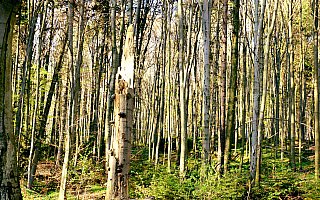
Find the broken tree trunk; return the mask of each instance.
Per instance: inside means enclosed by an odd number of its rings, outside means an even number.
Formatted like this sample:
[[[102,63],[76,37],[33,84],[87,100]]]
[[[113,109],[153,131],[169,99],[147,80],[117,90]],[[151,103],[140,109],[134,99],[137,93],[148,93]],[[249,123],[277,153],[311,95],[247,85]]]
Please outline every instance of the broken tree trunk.
[[[109,153],[110,160],[109,161],[107,190],[106,195],[106,199],[129,199],[129,174],[130,164],[131,142],[131,137],[133,117],[134,94],[133,89],[133,30],[132,25],[128,28],[126,41],[123,53],[121,68],[116,79],[114,101],[114,119],[115,131],[111,139],[111,147]]]

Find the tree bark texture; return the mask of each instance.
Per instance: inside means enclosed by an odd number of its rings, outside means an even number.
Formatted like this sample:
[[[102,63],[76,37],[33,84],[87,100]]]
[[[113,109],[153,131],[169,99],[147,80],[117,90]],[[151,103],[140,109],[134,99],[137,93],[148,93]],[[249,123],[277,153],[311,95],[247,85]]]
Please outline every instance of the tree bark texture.
[[[218,169],[219,173],[223,173],[224,160],[225,142],[225,136],[226,128],[225,130],[226,114],[226,79],[227,57],[227,33],[228,11],[228,0],[224,0],[223,3],[223,8],[222,29],[222,40],[221,38],[222,46],[221,64],[220,75],[220,117],[220,128],[218,142]]]
[[[186,87],[186,81],[184,63],[184,26],[183,28],[184,21],[184,17],[182,5],[182,0],[178,0],[178,6],[179,28],[179,60],[180,82],[180,97],[181,125],[181,142],[180,165],[180,169],[179,173],[180,177],[184,177],[185,169],[186,144],[187,131],[186,110],[187,109],[186,104],[185,91]]]
[[[1,100],[0,109],[0,200],[18,200],[22,199],[20,187],[19,176],[17,168],[16,145],[16,139],[14,133],[12,111],[13,113],[12,105],[11,70],[12,60],[11,56],[12,48],[12,38],[16,12],[19,2],[17,1],[1,1],[0,4],[0,102]]]
[[[290,121],[290,132],[291,130],[290,137],[291,135],[290,142],[290,161],[292,170],[295,171],[295,120],[295,102],[296,104],[295,97],[296,96],[295,89],[295,82],[294,80],[295,76],[294,61],[293,32],[293,16],[292,18],[293,12],[293,1],[291,0],[289,3],[289,22],[288,26],[289,36],[289,54],[290,74],[290,114],[291,112]]]
[[[202,20],[203,26],[203,51],[204,71],[204,75],[203,96],[203,123],[202,121],[203,127],[203,145],[202,143],[203,149],[203,158],[204,166],[208,164],[210,148],[210,141],[209,124],[209,120],[210,98],[210,60],[209,61],[210,54],[210,30],[211,12],[210,1],[206,0],[205,0],[203,2],[203,22]]]
[[[108,153],[111,147],[111,137],[112,129],[111,125],[113,108],[112,109],[113,101],[114,101],[112,97],[114,95],[115,87],[115,79],[118,67],[118,57],[116,41],[116,0],[112,0],[111,11],[111,35],[112,55],[112,70],[110,79],[109,84],[106,113],[105,134],[105,140],[106,146],[105,144],[106,160],[106,164],[105,166],[107,170],[109,166],[109,153]]]
[[[319,176],[320,152],[320,143],[319,138],[320,140],[319,131],[319,81],[318,60],[318,0],[315,0],[314,3],[314,31],[313,35],[314,39],[314,73],[313,77],[314,81],[314,121],[315,141],[315,178],[319,180]]]
[[[134,96],[132,85],[133,87],[133,73],[130,72],[133,70],[133,27],[131,24],[127,31],[127,36],[122,59],[122,66],[117,76],[115,88],[114,114],[115,118],[115,132],[111,139],[111,147],[108,153],[109,153],[110,160],[108,169],[108,178],[106,195],[106,199],[117,199],[115,198],[125,199],[129,199],[129,175],[130,165],[131,143],[131,138],[133,119],[133,114]],[[125,75],[126,80],[122,78]],[[130,82],[126,81],[130,79]]]
[[[260,40],[262,35],[261,32],[261,27],[263,22],[266,0],[264,0],[261,9],[260,6],[260,0],[254,0],[255,7],[254,18],[254,77],[253,100],[253,111],[252,134],[251,147],[250,168],[251,178],[254,182],[256,176],[258,152],[260,152],[259,147],[260,149],[261,136],[258,131],[259,103],[259,99],[260,91],[259,93],[260,85]]]
[[[233,141],[236,133],[235,130],[235,125],[236,115],[235,117],[236,111],[236,98],[237,82],[237,78],[238,80],[237,74],[239,62],[239,54],[238,43],[239,39],[240,21],[239,17],[240,1],[238,0],[234,0],[233,3],[234,4],[233,11],[233,25],[231,47],[231,73],[230,77],[229,90],[228,89],[229,95],[228,107],[227,118],[227,126],[225,146],[224,161],[224,171],[225,175],[227,173],[228,165],[231,149],[231,141]]]
[[[265,108],[267,93],[267,87],[268,79],[267,81],[268,73],[269,57],[270,41],[275,24],[277,13],[278,4],[278,0],[275,1],[275,2],[273,14],[272,21],[267,33],[266,43],[265,50],[265,54],[264,61],[262,65],[263,70],[262,81],[262,92],[260,108],[259,113],[258,132],[258,134],[262,135],[262,129],[264,121],[263,120]],[[256,182],[259,183],[260,179],[261,159],[261,152],[257,152],[257,171],[259,171],[256,175]]]

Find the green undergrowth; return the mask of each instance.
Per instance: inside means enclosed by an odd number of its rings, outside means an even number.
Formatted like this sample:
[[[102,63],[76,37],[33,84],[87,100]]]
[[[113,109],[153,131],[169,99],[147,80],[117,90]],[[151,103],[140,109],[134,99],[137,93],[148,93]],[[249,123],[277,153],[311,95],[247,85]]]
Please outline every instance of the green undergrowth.
[[[102,186],[98,185],[87,185],[84,191],[69,191],[67,195],[66,194],[66,199],[70,200],[87,199],[100,199],[103,197],[105,189]],[[24,187],[22,187],[22,192],[24,199],[30,200],[34,199],[35,200],[41,200],[58,199],[59,195],[59,190],[52,191],[45,194],[40,193],[33,190],[29,190]]]
[[[249,159],[245,158],[241,172],[239,169],[239,156],[234,156],[228,168],[229,172],[221,177],[218,177],[216,170],[216,161],[212,160],[212,164],[208,168],[208,172],[206,177],[201,177],[201,159],[196,159],[190,154],[188,158],[187,171],[184,178],[179,178],[179,169],[174,164],[169,172],[166,164],[161,164],[156,167],[150,162],[143,160],[136,161],[131,163],[130,194],[130,198],[144,198],[149,196],[153,196],[157,199],[267,199],[320,199],[320,183],[314,180],[314,167],[312,161],[304,160],[302,164],[303,170],[292,171],[289,164],[289,159],[285,157],[281,160],[279,155],[277,159],[274,159],[274,155],[270,152],[266,151],[263,156],[260,185],[253,187],[250,183]],[[299,167],[297,158],[296,164],[298,169]]]
[[[170,172],[168,169],[167,159],[160,155],[159,163],[156,167],[153,162],[148,161],[147,149],[132,150],[129,191],[131,199],[142,199],[152,196],[158,199],[261,199],[265,200],[288,199],[320,199],[320,183],[314,180],[314,166],[313,161],[306,159],[313,154],[304,153],[304,157],[301,170],[293,172],[290,166],[289,160],[285,154],[283,159],[278,155],[276,160],[270,150],[263,150],[261,177],[260,185],[253,187],[250,183],[249,159],[245,156],[241,171],[239,168],[240,159],[239,152],[231,156],[231,161],[228,167],[228,173],[219,177],[217,171],[217,162],[214,156],[207,168],[207,173],[203,173],[204,169],[201,164],[201,159],[190,152],[188,156],[186,167],[186,173],[182,179],[179,175],[179,166],[176,165],[177,156],[173,154]],[[70,169],[67,190],[67,199],[104,199],[106,183],[106,175],[103,169],[103,164],[90,160],[84,156],[79,158],[78,165]],[[59,194],[60,170],[53,167],[49,171],[50,163],[42,163],[39,167],[39,174],[36,178],[35,183],[35,187],[31,190],[26,189],[25,184],[25,180],[22,180],[22,190],[24,199],[57,199]],[[299,169],[298,157],[296,163],[297,169]]]

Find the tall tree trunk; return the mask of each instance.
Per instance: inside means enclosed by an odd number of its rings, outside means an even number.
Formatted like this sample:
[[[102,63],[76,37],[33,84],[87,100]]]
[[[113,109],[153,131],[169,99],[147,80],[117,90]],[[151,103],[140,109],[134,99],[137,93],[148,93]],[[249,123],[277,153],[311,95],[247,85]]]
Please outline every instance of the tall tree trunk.
[[[31,188],[34,177],[34,173],[33,175],[32,170],[33,162],[34,158],[37,159],[34,155],[34,143],[36,127],[36,123],[38,115],[39,94],[40,84],[40,78],[41,58],[42,47],[42,43],[43,37],[42,39],[44,28],[44,21],[46,14],[44,17],[43,14],[43,10],[40,15],[40,28],[41,26],[40,32],[38,48],[38,54],[39,54],[37,71],[36,90],[35,104],[33,120],[32,124],[31,139],[31,144],[28,165],[28,183],[27,187],[30,189]],[[47,10],[45,9],[44,9],[45,11]]]
[[[289,56],[290,56],[289,60],[290,66],[290,87],[291,85],[290,92],[290,109],[291,113],[290,120],[291,131],[290,136],[291,136],[290,141],[290,161],[292,170],[295,171],[295,94],[296,96],[295,89],[295,83],[294,79],[295,75],[294,68],[294,59],[293,38],[293,1],[291,0],[289,4],[289,25],[288,23],[289,31]]]
[[[223,3],[223,8],[222,29],[222,51],[221,60],[220,81],[220,128],[219,135],[220,133],[218,144],[218,171],[219,173],[223,173],[225,145],[225,136],[226,128],[225,130],[226,114],[226,80],[227,58],[227,33],[228,11],[228,0],[224,0]]]
[[[19,1],[2,1],[0,4],[0,99],[1,103],[0,110],[0,200],[22,200],[22,197],[20,188],[19,175],[17,167],[16,145],[16,141],[14,133],[12,111],[13,113],[12,104],[12,99],[11,76],[12,56],[11,58],[12,48],[13,31],[15,20],[15,11],[16,13]]]
[[[68,98],[68,81],[67,81],[65,86],[65,90],[62,96],[65,98],[61,98],[61,101],[59,106],[61,114],[60,119],[60,130],[58,147],[57,151],[56,162],[56,167],[58,167],[59,169],[61,162],[60,164],[61,157],[63,150],[63,141],[65,133],[66,128],[68,128],[66,125],[66,117],[68,110],[67,112]],[[62,92],[61,93],[62,95]]]
[[[116,0],[114,0],[110,3],[112,3],[111,8],[111,35],[112,55],[112,70],[110,79],[109,84],[106,113],[105,134],[105,140],[106,146],[105,144],[106,159],[106,163],[105,167],[107,171],[108,170],[110,153],[109,151],[111,147],[111,130],[112,113],[113,111],[112,106],[114,99],[115,83],[115,79],[117,71],[118,65],[118,56],[116,42]]]
[[[184,62],[184,26],[183,28],[184,22],[184,17],[182,0],[178,0],[178,6],[179,28],[179,61],[180,83],[180,96],[181,126],[181,142],[180,163],[180,168],[179,173],[180,177],[184,177],[185,173],[185,164],[186,148],[187,126],[186,115],[186,111],[187,107],[184,106],[186,105],[185,90],[186,82]]]
[[[25,96],[25,88],[27,81],[27,74],[31,67],[32,56],[33,52],[33,47],[34,39],[36,24],[36,14],[34,13],[31,19],[30,21],[29,19],[29,32],[27,45],[26,52],[25,60],[23,66],[22,81],[21,85],[21,89],[19,97],[18,108],[16,116],[15,133],[16,135],[20,135],[21,129],[22,113],[24,94]]]
[[[251,147],[250,168],[251,178],[255,184],[256,171],[258,174],[257,168],[257,159],[260,147],[261,137],[258,131],[259,104],[260,84],[260,47],[260,42],[262,34],[261,32],[262,28],[261,27],[263,22],[266,0],[263,0],[261,11],[260,10],[260,0],[255,0],[254,25],[254,78],[253,99],[254,103],[253,107],[253,111],[252,134]]]
[[[224,171],[225,175],[227,173],[229,158],[230,157],[231,141],[234,141],[235,129],[235,119],[236,101],[237,79],[237,74],[239,62],[239,52],[238,47],[239,35],[240,23],[239,14],[240,4],[240,0],[233,0],[234,7],[233,8],[233,24],[231,54],[231,71],[229,87],[228,91],[229,93],[228,109],[227,116],[227,126],[225,146],[224,161]]]
[[[76,165],[77,157],[79,152],[78,145],[76,144],[76,140],[77,136],[76,131],[79,125],[79,121],[80,117],[79,116],[80,110],[81,88],[80,76],[80,72],[83,60],[83,49],[85,33],[85,25],[86,21],[85,10],[85,4],[86,0],[81,0],[80,5],[80,11],[78,42],[77,40],[78,47],[77,58],[75,67],[74,82],[72,83],[71,90],[71,96],[69,108],[69,124],[70,133],[71,141],[70,139],[71,144],[75,144],[75,149],[71,149],[72,152],[74,152],[74,163],[72,164]]]
[[[115,97],[114,113],[115,119],[115,134],[112,143],[112,151],[110,157],[110,163],[108,171],[108,179],[106,195],[107,200],[122,198],[127,199],[129,198],[129,176],[130,164],[131,142],[131,137],[133,117],[133,85],[133,70],[134,66],[133,41],[133,27],[131,24],[127,31],[127,36],[122,61],[121,69],[117,75]],[[126,79],[131,81],[126,81]]]
[[[63,200],[65,197],[67,179],[69,163],[71,147],[71,144],[75,144],[75,134],[74,134],[76,126],[77,121],[79,118],[78,113],[79,113],[80,79],[80,68],[82,64],[82,56],[84,36],[84,24],[85,26],[84,14],[85,0],[81,0],[79,27],[78,51],[77,60],[74,73],[74,79],[71,85],[71,97],[69,107],[68,120],[69,118],[69,127],[67,128],[65,144],[65,155],[63,165],[61,180],[59,195],[59,200]],[[76,160],[78,151],[74,152],[75,160]],[[73,164],[76,165],[76,163]]]
[[[97,149],[98,159],[100,159],[101,143],[101,131],[98,132],[99,128],[98,129],[99,121],[99,110],[100,90],[100,86],[103,73],[104,62],[103,61],[105,45],[105,43],[107,32],[107,26],[105,25],[104,27],[102,45],[101,47],[100,58],[98,76],[97,80],[95,82],[95,90],[96,90],[95,94],[94,107],[93,111],[94,113],[93,122],[93,127],[94,133],[93,131],[93,136],[98,138],[97,143]]]
[[[163,18],[162,25],[162,31],[161,36],[162,44],[161,53],[162,57],[161,58],[161,62],[160,73],[162,78],[161,87],[160,91],[159,92],[160,101],[159,108],[159,123],[157,122],[159,124],[160,128],[158,128],[158,136],[156,148],[156,160],[155,164],[157,165],[158,164],[159,154],[159,150],[161,135],[163,135],[164,120],[165,102],[165,89],[166,73],[165,69],[166,65],[166,56],[167,28],[167,6],[166,2],[164,2],[162,8],[163,15],[162,20]]]
[[[46,127],[46,125],[48,116],[51,105],[51,103],[53,95],[55,88],[55,86],[58,81],[59,77],[59,73],[62,67],[64,55],[65,50],[68,37],[68,33],[66,33],[63,43],[60,55],[59,60],[56,67],[55,68],[53,77],[48,95],[46,104],[43,115],[41,116],[40,120],[40,124],[39,137],[43,139]],[[39,145],[38,150],[40,147]],[[41,145],[41,144],[42,143],[38,144]]]
[[[304,54],[303,35],[302,16],[302,0],[300,0],[300,85],[300,120],[299,143],[299,170],[302,170],[302,141],[304,141],[305,125],[305,115],[306,105],[305,101],[306,97],[305,98],[306,92],[306,82],[305,77],[304,58]]]
[[[276,0],[274,6],[272,21],[267,33],[264,61],[262,64],[263,69],[262,86],[262,92],[260,108],[259,112],[258,133],[258,134],[262,135],[262,130],[264,119],[263,121],[265,108],[267,94],[268,72],[269,55],[270,45],[270,40],[274,29],[277,13],[278,4],[278,0]],[[257,152],[257,171],[255,180],[258,185],[260,181],[261,161],[261,152]],[[261,148],[257,149],[260,150]]]
[[[211,33],[210,35],[211,23],[211,1],[209,0],[203,0],[203,17],[202,21],[203,29],[203,53],[204,69],[203,102],[203,120],[202,124],[203,128],[203,137],[202,135],[203,141],[202,147],[203,155],[203,162],[205,169],[205,175],[207,170],[206,170],[208,163],[209,159],[210,145],[209,120],[210,98],[210,59],[209,61],[210,53],[210,39]]]
[[[318,0],[314,0],[314,30],[313,34],[314,40],[314,72],[313,76],[314,80],[314,122],[315,142],[315,178],[319,180],[319,174],[320,154],[320,143],[319,138],[320,140],[319,131],[319,81],[318,60],[318,8]]]
[[[242,169],[244,153],[244,147],[246,139],[246,102],[247,84],[247,59],[247,47],[246,36],[247,38],[246,32],[246,28],[244,28],[244,36],[243,41],[244,39],[243,50],[243,58],[242,56],[243,62],[243,66],[242,85],[242,104],[241,117],[242,115],[241,122],[241,154],[239,168],[241,172]],[[247,21],[244,18],[245,22]]]

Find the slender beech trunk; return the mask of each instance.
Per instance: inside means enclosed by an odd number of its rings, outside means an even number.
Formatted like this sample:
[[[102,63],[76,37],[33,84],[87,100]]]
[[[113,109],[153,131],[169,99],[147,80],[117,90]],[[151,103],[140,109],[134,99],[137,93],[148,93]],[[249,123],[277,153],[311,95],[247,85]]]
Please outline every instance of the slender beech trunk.
[[[115,79],[117,71],[118,65],[118,56],[116,42],[116,0],[113,0],[111,6],[111,35],[112,55],[112,70],[110,79],[109,84],[106,113],[105,134],[105,140],[106,146],[105,144],[106,159],[106,163],[105,167],[107,171],[108,170],[110,153],[109,151],[111,147],[111,134],[112,114],[113,110],[112,106],[114,99],[115,83]]]
[[[305,75],[304,60],[304,50],[303,39],[302,12],[302,0],[300,0],[300,122],[299,141],[299,170],[302,170],[302,141],[304,140],[305,126],[304,127],[305,121],[305,110],[306,108],[305,99],[306,91],[305,93],[306,87]]]
[[[178,4],[179,30],[179,60],[180,82],[180,108],[181,114],[180,112],[181,126],[181,143],[180,164],[180,168],[179,173],[180,177],[184,177],[185,173],[185,166],[186,146],[187,129],[186,115],[186,110],[187,108],[185,107],[186,103],[185,92],[185,86],[186,82],[184,63],[184,26],[183,28],[184,22],[184,17],[182,0],[178,0]]]
[[[209,0],[203,0],[203,16],[202,21],[203,29],[203,53],[204,69],[203,102],[203,119],[202,123],[203,129],[203,137],[202,135],[203,141],[202,147],[203,155],[203,162],[205,169],[204,173],[207,174],[206,165],[208,165],[210,148],[210,141],[209,124],[209,120],[210,98],[210,59],[209,61],[210,53],[210,42],[211,14],[211,1]]]
[[[258,133],[262,138],[262,132],[263,122],[266,100],[267,95],[268,71],[269,59],[270,41],[274,28],[277,14],[278,2],[280,0],[276,0],[274,6],[274,8],[272,20],[270,27],[268,29],[264,53],[265,51],[264,61],[262,65],[263,69],[262,86],[262,92],[260,108],[259,112]],[[255,179],[257,184],[259,184],[260,180],[261,164],[262,157],[261,159],[261,152],[257,152],[257,171]],[[257,149],[260,150],[261,148]]]
[[[69,43],[68,41],[69,57],[69,68],[71,71],[71,82],[74,82],[74,71],[73,60],[74,56],[73,47],[73,27],[74,19],[73,21],[74,15],[74,4],[75,4],[74,0],[68,0],[68,31],[69,29],[68,37]]]
[[[104,63],[103,60],[104,55],[105,43],[107,32],[107,26],[105,25],[104,27],[102,43],[101,48],[99,65],[98,77],[96,81],[95,82],[95,95],[94,106],[93,113],[94,111],[93,124],[93,131],[94,129],[93,136],[96,137],[97,137],[97,153],[98,159],[100,159],[101,143],[101,131],[99,131],[99,108],[101,80],[102,79]]]
[[[318,0],[314,0],[314,30],[313,34],[314,40],[314,72],[313,76],[314,80],[314,122],[315,142],[315,178],[319,180],[319,174],[320,154],[320,143],[319,138],[320,140],[319,131],[319,81],[318,60],[318,7],[319,5]]]
[[[156,160],[155,164],[157,165],[158,164],[159,154],[159,147],[160,143],[161,135],[163,135],[164,125],[164,121],[165,101],[165,89],[166,75],[165,71],[166,63],[166,52],[167,32],[167,6],[166,2],[164,2],[162,8],[163,15],[162,28],[162,33],[161,37],[162,43],[162,47],[161,52],[162,50],[161,56],[162,54],[161,63],[161,73],[160,71],[162,78],[161,87],[161,91],[159,91],[160,98],[159,119],[159,124],[160,128],[158,128],[158,136],[156,148]]]
[[[223,173],[225,145],[225,135],[226,129],[225,131],[226,113],[226,80],[227,58],[227,33],[228,11],[228,0],[224,0],[223,3],[223,8],[222,29],[222,52],[221,59],[220,80],[220,132],[219,130],[220,135],[218,139],[218,171],[219,173]]]
[[[79,152],[79,147],[76,141],[78,137],[76,129],[79,127],[79,122],[80,116],[79,118],[80,109],[81,91],[80,72],[83,60],[83,49],[85,33],[85,25],[86,21],[85,12],[85,4],[86,0],[81,0],[80,5],[80,13],[78,37],[78,42],[77,40],[78,47],[77,58],[75,67],[74,82],[72,83],[71,90],[71,96],[69,108],[69,125],[70,133],[71,141],[70,139],[71,144],[75,144],[75,149],[71,149],[72,152],[74,152],[74,158],[73,156],[74,162],[74,166],[76,166],[77,157]]]
[[[36,14],[34,14],[29,22],[30,22],[29,26],[29,33],[27,45],[25,60],[23,65],[22,80],[20,93],[19,97],[18,108],[16,116],[15,133],[16,135],[20,135],[21,129],[22,113],[23,101],[25,93],[25,88],[27,81],[27,75],[28,71],[31,67],[31,63],[33,51],[33,47],[35,31],[36,23]]]
[[[60,101],[64,101],[62,102],[64,103],[60,102],[61,117],[60,120],[60,128],[59,141],[57,154],[56,159],[56,167],[60,167],[61,162],[60,164],[61,157],[63,150],[63,141],[66,130],[67,127],[68,129],[68,126],[66,126],[66,121],[67,115],[66,117],[68,110],[67,112],[68,98],[68,81],[66,81],[65,90],[63,95],[64,99]]]
[[[260,40],[262,35],[260,31],[262,30],[261,27],[263,23],[263,22],[266,0],[263,0],[262,8],[260,8],[260,0],[255,0],[254,3],[255,3],[254,22],[254,77],[253,100],[253,117],[252,130],[251,151],[250,164],[251,178],[253,181],[253,183],[255,183],[255,179],[257,170],[257,156],[258,152],[260,152],[259,148],[260,148],[261,137],[258,132],[258,127],[259,105],[260,74],[260,48]]]
[[[290,141],[290,161],[292,170],[295,171],[295,95],[295,83],[294,79],[295,75],[294,68],[294,58],[293,37],[293,0],[289,1],[289,22],[288,26],[289,30],[289,51],[290,77],[290,109],[291,113],[290,120],[290,131],[291,129],[290,136],[291,136]]]
[[[242,109],[241,113],[242,117],[241,122],[241,151],[239,167],[241,173],[242,169],[243,161],[244,157],[245,143],[247,138],[246,131],[246,123],[245,125],[246,119],[246,110],[247,110],[246,106],[247,86],[247,40],[247,29],[245,25],[243,32],[243,55],[242,53],[243,65],[242,84]],[[247,13],[247,7],[246,5],[244,12],[245,16]],[[246,24],[246,17],[242,20],[244,20],[244,24]]]
[[[274,42],[275,50],[275,56],[274,73],[275,91],[276,98],[275,103],[276,103],[275,107],[275,115],[276,119],[279,119],[280,117],[280,75],[280,51],[278,43],[278,30],[277,30]],[[276,132],[276,150],[279,142],[279,136],[280,138],[280,145],[282,150],[282,133],[281,135],[280,132],[280,120],[276,120],[276,128],[275,126]],[[281,157],[282,160],[283,158],[283,151],[281,151],[280,155]]]
[[[233,0],[234,7],[233,8],[233,25],[231,47],[231,71],[229,87],[228,91],[229,93],[229,97],[227,115],[227,126],[225,146],[224,161],[224,173],[226,174],[228,169],[228,165],[231,149],[231,141],[234,141],[234,137],[236,133],[235,130],[235,119],[236,101],[237,79],[237,74],[239,62],[239,52],[238,47],[239,35],[240,23],[239,14],[240,4],[240,0]]]
[[[169,92],[168,99],[168,106],[167,104],[168,111],[168,115],[167,117],[169,122],[168,127],[168,170],[167,170],[169,174],[171,171],[171,165],[172,147],[173,130],[173,126],[172,119],[174,114],[173,113],[174,109],[170,109],[169,103],[171,105],[175,105],[173,104],[172,93],[173,93],[172,90],[174,86],[172,85],[174,85],[171,79],[169,77],[168,79],[168,94]],[[167,34],[168,44],[168,59],[168,70],[170,71],[172,70],[171,63],[171,57],[172,59],[171,52],[171,34],[170,36],[171,28],[170,24],[169,22],[169,27],[167,31],[168,35]],[[169,19],[170,21],[170,18]]]
[[[32,125],[31,138],[31,144],[29,157],[28,166],[28,182],[27,186],[30,190],[34,177],[35,174],[32,173],[33,169],[35,170],[35,169],[32,164],[38,164],[33,162],[39,158],[34,157],[34,144],[36,128],[36,123],[38,115],[39,96],[40,84],[40,78],[41,58],[43,35],[45,24],[46,13],[44,17],[43,14],[43,10],[40,15],[40,26],[41,26],[39,39],[38,50],[39,57],[38,58],[37,74],[36,83],[36,95],[34,112]],[[43,9],[46,11],[46,8]]]
[[[80,85],[80,68],[82,64],[82,55],[84,36],[84,8],[85,0],[81,0],[79,27],[78,51],[77,60],[74,73],[74,79],[71,85],[71,96],[69,106],[68,116],[69,122],[69,126],[66,131],[65,148],[65,152],[61,179],[59,195],[59,200],[63,200],[65,197],[69,163],[71,147],[71,144],[75,144],[75,131],[77,120],[79,119],[78,115],[79,111],[78,105],[79,107]],[[74,154],[74,159],[76,162],[77,155],[77,149]],[[76,165],[75,161],[74,165]]]

